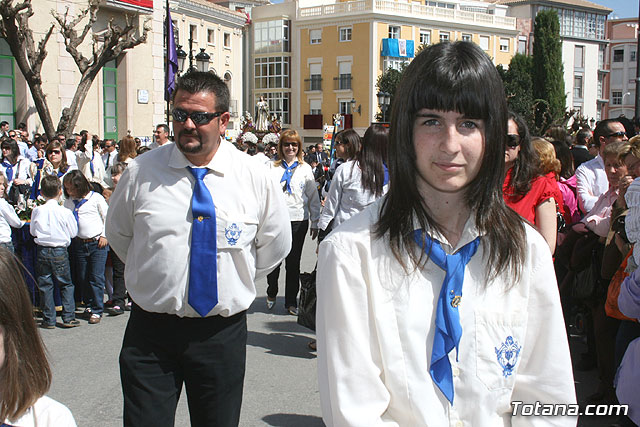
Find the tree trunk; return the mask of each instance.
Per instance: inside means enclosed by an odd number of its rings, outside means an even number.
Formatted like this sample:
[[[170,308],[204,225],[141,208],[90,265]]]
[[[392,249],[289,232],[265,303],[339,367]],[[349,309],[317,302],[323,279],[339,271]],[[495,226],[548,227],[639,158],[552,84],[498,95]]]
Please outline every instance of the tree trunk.
[[[74,129],[78,120],[81,110],[87,95],[96,76],[101,67],[97,68],[98,69],[92,67],[83,75],[76,89],[73,99],[69,108],[65,108],[62,112],[58,127],[58,133],[64,133],[66,134]]]

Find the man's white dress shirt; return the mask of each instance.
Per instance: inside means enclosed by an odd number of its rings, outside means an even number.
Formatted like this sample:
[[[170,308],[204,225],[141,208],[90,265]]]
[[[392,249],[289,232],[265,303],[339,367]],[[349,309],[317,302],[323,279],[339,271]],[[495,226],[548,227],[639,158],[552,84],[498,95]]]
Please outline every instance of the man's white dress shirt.
[[[106,237],[105,230],[105,226],[108,210],[108,206],[103,196],[98,193],[91,191],[83,198],[87,199],[86,203],[82,204],[78,211],[78,230],[77,237],[84,239],[90,239],[102,237]],[[64,201],[64,206],[73,212],[75,206],[73,199],[69,198]]]
[[[46,203],[33,209],[31,217],[30,230],[31,235],[34,236],[34,240],[37,245],[47,247],[68,247],[72,239],[78,235],[78,225],[72,213],[69,209],[59,205],[58,201],[54,199],[48,199]]]
[[[11,231],[11,227],[16,228],[20,228],[23,224],[16,213],[14,209],[4,198],[0,198],[0,243],[8,243],[12,241]]]
[[[569,348],[551,256],[547,244],[538,232],[527,224],[525,259],[518,282],[504,275],[489,282],[483,257],[487,249],[483,240],[467,266],[459,311],[463,331],[456,360],[456,351],[449,352],[455,393],[452,407],[432,380],[429,370],[434,335],[435,311],[445,272],[429,260],[423,269],[404,271],[391,252],[387,239],[377,240],[371,231],[376,223],[382,198],[337,228],[320,244],[317,281],[317,324],[319,388],[323,418],[327,426],[471,426],[475,427],[576,425],[576,417],[512,417],[511,402],[576,403]],[[472,214],[467,222],[458,244],[453,249],[443,236],[434,234],[449,255],[479,236]],[[504,346],[509,346],[509,336],[513,340],[511,358],[513,370],[504,364]]]
[[[334,174],[325,203],[320,215],[319,228],[325,230],[333,218],[334,221],[333,226],[334,228],[357,213],[363,210],[377,199],[378,197],[362,187],[362,172],[356,161],[350,160],[339,166]],[[383,187],[383,195],[388,191],[388,185]]]
[[[92,145],[89,141],[85,146],[85,151],[78,150],[76,153],[77,164],[78,168],[89,181],[98,183],[104,188],[109,187],[105,181],[106,174],[105,167],[100,154],[92,150]],[[91,169],[91,163],[93,163],[93,173]]]
[[[70,170],[73,170],[77,169],[77,163],[76,152],[72,150],[65,150],[65,153],[67,164],[70,167]],[[72,169],[71,168],[72,166],[74,168]]]
[[[117,163],[118,150],[113,150],[112,152],[108,152],[103,154],[102,156],[102,160],[106,171],[108,172],[113,165]]]
[[[174,144],[167,144],[135,158],[125,170],[111,198],[107,226],[107,235],[110,245],[125,263],[125,278],[129,294],[140,307],[149,312],[167,313],[185,317],[201,317],[188,303],[188,277],[192,223],[191,202],[195,180],[186,166],[193,166]],[[216,210],[218,289],[218,303],[208,315],[230,316],[247,309],[256,297],[255,281],[265,276],[277,266],[291,250],[291,228],[282,192],[269,177],[265,168],[258,168],[249,156],[239,151],[229,142],[221,139],[220,146],[207,167],[212,170],[203,179],[211,194]]]
[[[576,171],[577,185],[577,191],[578,205],[585,216],[593,207],[601,194],[605,193],[609,188],[609,184],[604,167],[604,162],[601,156],[599,155],[594,158],[581,164]]]
[[[318,228],[318,222],[320,215],[321,206],[313,173],[309,164],[305,163],[301,163],[294,169],[290,183],[291,193],[283,190],[285,183],[280,181],[285,171],[282,165],[276,166],[275,162],[269,164],[270,168],[269,172],[274,182],[284,196],[288,208],[290,221],[297,221],[310,220],[310,228]]]

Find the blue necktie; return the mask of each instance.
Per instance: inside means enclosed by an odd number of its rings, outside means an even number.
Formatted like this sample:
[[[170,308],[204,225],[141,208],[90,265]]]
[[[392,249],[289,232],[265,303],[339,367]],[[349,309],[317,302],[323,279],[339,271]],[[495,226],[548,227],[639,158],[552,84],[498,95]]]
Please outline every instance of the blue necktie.
[[[455,346],[457,361],[459,343],[462,333],[458,308],[461,299],[465,268],[470,259],[476,252],[480,241],[478,237],[463,247],[455,254],[447,255],[438,241],[431,239],[425,232],[424,237],[422,230],[415,230],[414,235],[415,240],[435,264],[446,272],[446,276],[442,285],[436,309],[435,332],[431,356],[430,375],[435,383],[452,405],[453,403],[454,393],[452,371],[448,355]]]
[[[91,159],[89,163],[90,164],[90,168],[92,176],[92,178],[95,174],[94,170],[94,166],[93,162],[95,154],[95,151],[92,151],[92,155]]]
[[[35,175],[33,184],[31,190],[30,199],[36,200],[40,193],[40,182],[41,172],[44,165],[44,158],[36,160],[36,161],[32,162],[36,164],[37,170]]]
[[[290,185],[294,169],[298,166],[298,161],[296,161],[290,166],[287,164],[285,160],[282,160],[282,164],[285,169],[285,171],[280,182],[286,182],[286,190],[290,195],[292,192]]]
[[[77,223],[79,222],[79,211],[80,207],[88,201],[87,199],[75,200],[76,199],[72,200],[74,204],[73,214],[75,218]]]
[[[206,316],[215,306],[218,302],[217,281],[217,261],[216,222],[215,207],[210,193],[203,181],[209,169],[205,168],[188,168],[196,180],[192,200],[192,209],[193,223],[191,237],[191,251],[189,269],[189,281],[188,302],[202,317]]]
[[[2,164],[6,169],[5,168],[5,173],[7,180],[7,182],[11,182],[13,179],[13,169],[14,165],[11,164],[7,161],[3,161]]]

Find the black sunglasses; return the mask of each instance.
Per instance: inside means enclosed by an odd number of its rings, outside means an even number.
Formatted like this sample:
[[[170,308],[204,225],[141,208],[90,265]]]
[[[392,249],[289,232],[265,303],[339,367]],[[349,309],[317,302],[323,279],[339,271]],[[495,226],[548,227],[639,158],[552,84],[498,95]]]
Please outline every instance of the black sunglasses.
[[[520,142],[520,136],[516,134],[508,134],[507,137],[507,146],[511,148],[515,148],[519,146]]]
[[[283,147],[296,146],[297,148],[298,144],[297,142],[283,142],[282,145]]]
[[[194,112],[188,113],[181,109],[173,109],[172,114],[173,118],[176,122],[183,123],[189,118],[192,120],[195,125],[203,125],[208,123],[217,117],[219,117],[225,113],[221,112],[210,113],[208,112]]]
[[[606,136],[607,138],[612,137],[622,137],[626,135],[626,132],[622,131],[618,131],[613,133],[612,133]]]

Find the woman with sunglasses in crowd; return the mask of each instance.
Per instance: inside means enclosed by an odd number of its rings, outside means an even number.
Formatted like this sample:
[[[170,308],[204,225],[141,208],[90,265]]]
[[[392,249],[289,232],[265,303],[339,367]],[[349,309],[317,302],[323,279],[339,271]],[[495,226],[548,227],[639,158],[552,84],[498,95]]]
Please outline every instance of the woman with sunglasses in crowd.
[[[282,132],[278,144],[278,159],[271,164],[271,174],[274,180],[282,187],[290,217],[292,233],[292,245],[290,253],[286,257],[285,307],[290,315],[297,315],[297,295],[299,290],[300,260],[307,230],[311,220],[310,231],[311,238],[316,239],[318,232],[318,222],[321,208],[314,175],[310,165],[303,161],[302,143],[299,135],[295,130],[289,129]],[[268,286],[267,293],[267,307],[270,311],[275,305],[278,290],[278,281],[280,269],[280,264],[267,277]]]
[[[555,180],[541,174],[540,161],[531,142],[529,131],[523,119],[515,113],[509,112],[507,148],[505,146],[505,164],[506,174],[503,186],[503,196],[507,205],[532,224],[542,234],[549,246],[552,254],[555,250],[557,233],[557,211],[556,202],[563,200]]]

